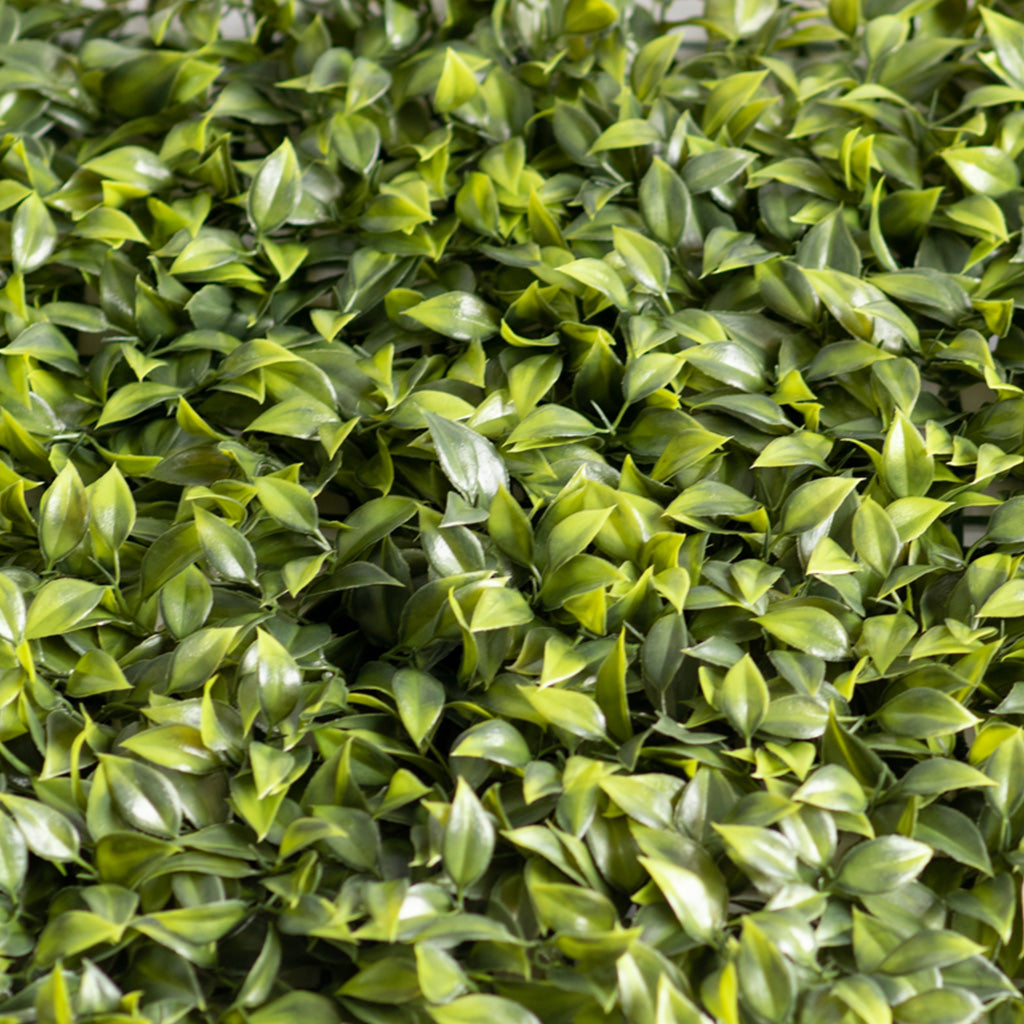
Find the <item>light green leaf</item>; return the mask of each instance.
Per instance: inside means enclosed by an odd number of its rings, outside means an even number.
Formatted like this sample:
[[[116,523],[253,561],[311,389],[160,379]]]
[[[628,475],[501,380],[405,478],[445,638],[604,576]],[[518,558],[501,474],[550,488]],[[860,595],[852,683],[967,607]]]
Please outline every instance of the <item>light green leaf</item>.
[[[481,878],[489,866],[495,843],[495,833],[494,826],[475,793],[466,781],[460,777],[457,783],[456,793],[444,831],[442,846],[442,858],[445,869],[461,890],[467,888]]]
[[[392,681],[393,692],[401,721],[413,742],[420,749],[441,715],[446,699],[445,688],[441,682],[428,673],[413,669],[399,669]]]
[[[642,856],[638,859],[661,891],[686,934],[707,943],[714,942],[726,922],[728,893],[725,883],[720,874],[709,872],[698,873],[688,867],[652,857]]]
[[[897,835],[889,835],[858,843],[844,857],[839,865],[836,877],[836,885],[846,892],[858,895],[880,894],[892,891],[915,880],[933,856],[931,848],[922,843]]]
[[[946,149],[939,154],[968,190],[974,193],[994,198],[1002,196],[1018,187],[1020,183],[1020,174],[1016,164],[1010,156],[995,146],[978,146]]]
[[[70,578],[58,578],[45,583],[36,594],[28,609],[25,631],[26,638],[31,639],[60,635],[69,631],[94,610],[107,592],[107,588],[82,580]]]
[[[468,292],[452,291],[428,299],[403,311],[408,316],[437,333],[462,341],[485,340],[497,333],[500,322],[497,312],[477,296]]]
[[[849,639],[843,626],[837,618],[824,610],[811,605],[790,605],[778,605],[754,620],[777,639],[801,651],[829,661],[842,660],[849,652]]]
[[[301,197],[301,176],[297,158],[291,142],[286,138],[261,164],[253,178],[248,195],[248,213],[253,224],[260,232],[270,232],[282,225],[294,212]]]
[[[921,739],[958,732],[977,724],[980,720],[952,697],[942,691],[923,686],[916,686],[906,690],[887,701],[877,713],[879,722],[887,730],[898,735]]]
[[[769,692],[763,676],[748,653],[726,673],[718,698],[721,707],[730,723],[748,742],[763,720],[770,702]]]
[[[884,443],[882,457],[882,474],[887,486],[896,498],[901,498],[926,495],[934,478],[934,462],[920,433],[898,409],[895,413]]]
[[[448,478],[470,502],[491,501],[509,482],[504,463],[491,442],[471,428],[427,411],[424,415],[442,468]]]
[[[476,993],[462,996],[445,1005],[428,1007],[428,1011],[435,1024],[480,1024],[485,1021],[489,1024],[541,1024],[540,1018],[519,1003],[501,996]]]
[[[632,275],[642,287],[657,294],[663,293],[667,286],[670,270],[668,258],[664,250],[657,243],[635,231],[617,226],[613,226],[613,239],[615,248],[622,257]]]
[[[63,558],[76,548],[85,537],[88,529],[88,503],[85,488],[75,466],[69,460],[40,500],[38,533],[40,549],[50,565]]]
[[[12,262],[17,273],[28,274],[45,264],[56,248],[59,238],[55,224],[46,205],[37,193],[33,192],[19,205],[12,222],[10,240]]]
[[[302,533],[315,535],[319,533],[319,518],[315,501],[307,489],[300,484],[284,478],[267,476],[254,479],[253,484],[260,502],[271,517],[287,528]]]
[[[478,84],[474,72],[455,50],[446,48],[442,71],[434,95],[434,109],[440,113],[448,113],[470,100],[478,92]]]
[[[833,515],[861,481],[857,478],[835,477],[824,477],[803,484],[794,491],[784,506],[781,524],[781,533],[800,533],[819,526]]]

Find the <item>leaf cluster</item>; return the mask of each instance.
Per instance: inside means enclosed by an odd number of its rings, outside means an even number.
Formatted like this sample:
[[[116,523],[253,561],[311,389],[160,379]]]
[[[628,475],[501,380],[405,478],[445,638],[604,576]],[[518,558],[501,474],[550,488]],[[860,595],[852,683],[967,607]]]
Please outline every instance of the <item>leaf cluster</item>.
[[[1024,240],[1024,37],[1019,4],[972,5],[960,0],[711,0],[687,23],[622,0],[343,0],[0,1],[0,1023],[702,1024],[1010,1024],[1024,1019],[1024,680]]]

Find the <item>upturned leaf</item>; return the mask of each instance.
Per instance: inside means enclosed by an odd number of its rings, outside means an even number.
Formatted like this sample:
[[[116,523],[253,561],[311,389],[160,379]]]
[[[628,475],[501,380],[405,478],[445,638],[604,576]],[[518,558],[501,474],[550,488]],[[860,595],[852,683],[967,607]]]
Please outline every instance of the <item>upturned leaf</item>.
[[[819,526],[836,512],[850,494],[856,489],[861,480],[841,477],[827,477],[807,482],[797,488],[787,501],[782,513],[781,530],[785,533],[799,533]]]
[[[493,824],[473,790],[464,779],[459,778],[444,833],[442,848],[442,858],[446,870],[460,890],[471,886],[480,879],[489,866],[495,843],[495,832]]]
[[[508,475],[501,457],[490,442],[471,428],[431,413],[426,413],[425,418],[442,468],[449,479],[469,501],[476,503],[481,500],[490,501],[508,484]]]
[[[835,883],[844,891],[855,895],[878,894],[892,891],[916,879],[932,857],[932,850],[924,844],[901,836],[892,835],[857,843],[840,861]]]
[[[45,264],[56,248],[59,238],[56,226],[46,205],[37,193],[33,192],[19,205],[12,222],[10,239],[12,263],[19,274],[27,274]]]
[[[286,138],[260,165],[252,180],[248,195],[248,214],[255,228],[262,232],[270,232],[281,226],[294,212],[301,197],[301,177],[297,157],[290,141]]]
[[[477,296],[466,292],[452,291],[424,301],[404,311],[406,315],[438,333],[461,341],[486,340],[498,332],[499,320],[496,311]]]
[[[776,606],[755,620],[768,632],[777,639],[801,651],[829,661],[839,660],[848,654],[849,638],[841,622],[827,611],[810,605]]]
[[[66,556],[78,546],[87,534],[88,526],[88,502],[85,488],[77,471],[72,463],[68,462],[42,497],[40,504],[39,527],[39,545],[48,563],[53,564]]]

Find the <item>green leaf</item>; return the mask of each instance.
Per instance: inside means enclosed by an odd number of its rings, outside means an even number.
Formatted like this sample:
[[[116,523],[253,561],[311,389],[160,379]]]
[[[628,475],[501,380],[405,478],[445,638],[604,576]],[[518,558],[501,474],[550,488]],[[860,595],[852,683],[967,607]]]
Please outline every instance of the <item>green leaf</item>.
[[[503,461],[491,442],[469,427],[426,411],[424,415],[442,468],[446,476],[469,502],[492,501],[501,489],[508,487],[508,476]]]
[[[186,637],[175,650],[171,662],[168,692],[180,692],[193,690],[201,686],[215,673],[237,637],[238,626],[203,628]]]
[[[837,210],[810,229],[801,241],[797,251],[797,262],[801,267],[823,270],[836,270],[852,276],[860,275],[861,268],[861,257],[859,249],[853,239],[841,210]]]
[[[935,473],[933,460],[921,435],[899,409],[895,413],[884,443],[882,457],[882,475],[889,490],[898,498],[926,495],[934,478]]]
[[[639,860],[661,891],[686,934],[706,943],[714,942],[726,923],[728,894],[724,879],[714,870],[697,871],[685,866],[652,857],[640,856]]]
[[[117,147],[91,159],[82,168],[107,179],[128,184],[146,191],[157,191],[171,183],[173,176],[166,164],[150,149],[144,146],[132,146]]]
[[[657,240],[673,248],[679,244],[692,218],[688,214],[692,208],[690,195],[683,181],[673,168],[656,156],[641,182],[639,191],[640,207],[645,222]]]
[[[557,404],[545,404],[535,409],[525,417],[506,439],[512,451],[519,452],[555,446],[598,433],[598,428],[584,416],[573,410]]]
[[[20,274],[28,274],[45,264],[56,249],[59,238],[57,229],[46,205],[37,193],[33,192],[18,207],[11,224],[10,245],[11,258],[16,272]]]
[[[88,488],[88,519],[94,547],[101,556],[107,553],[112,555],[119,551],[132,532],[136,518],[136,507],[132,493],[116,463]]]
[[[359,114],[339,114],[332,119],[332,147],[341,161],[354,172],[364,176],[368,175],[378,158],[381,141],[380,131],[372,120]]]
[[[72,463],[68,462],[42,497],[40,503],[38,532],[40,548],[47,562],[51,565],[63,558],[76,548],[86,536],[88,528],[88,503],[86,491],[78,472]]]
[[[297,157],[290,141],[286,138],[280,146],[263,160],[253,178],[248,194],[247,207],[250,220],[258,231],[270,232],[284,224],[294,213],[301,197],[301,177]]]
[[[430,205],[430,194],[424,181],[411,181],[399,186],[383,186],[381,192],[368,206],[361,222],[368,231],[381,233],[408,232],[420,225],[432,220]]]
[[[688,159],[683,169],[682,180],[692,194],[697,195],[725,185],[739,176],[756,158],[755,154],[741,149],[726,147],[721,147],[707,152],[695,154]]]
[[[793,799],[830,811],[836,811],[854,814],[863,813],[867,808],[867,798],[859,782],[848,770],[839,765],[825,765],[813,772],[797,789],[792,795]]]
[[[829,661],[836,661],[846,657],[849,651],[849,639],[841,622],[825,610],[809,605],[789,605],[775,606],[765,614],[754,619],[758,623],[775,638],[801,651]]]
[[[809,465],[825,470],[829,469],[825,461],[833,446],[833,442],[828,438],[818,434],[802,431],[791,435],[775,438],[769,441],[750,468],[770,468]]]
[[[659,294],[663,293],[667,287],[670,270],[668,258],[663,249],[656,243],[637,232],[624,228],[613,226],[613,238],[615,249],[622,257],[629,271],[641,286],[654,293]]]
[[[202,554],[195,522],[187,522],[173,526],[155,540],[143,556],[141,568],[143,597],[148,597],[159,591],[163,586],[198,560]]]
[[[434,95],[433,108],[440,113],[448,113],[472,99],[478,90],[478,84],[473,71],[455,50],[446,48],[442,71]]]
[[[727,854],[741,869],[755,879],[777,884],[794,881],[797,875],[796,853],[781,834],[768,828],[751,825],[733,824],[716,824],[714,828],[724,840]]]
[[[347,75],[345,109],[347,113],[366,107],[386,92],[392,82],[389,72],[374,61],[361,56],[355,59]]]
[[[27,876],[29,860],[28,849],[24,835],[19,828],[12,827],[4,820],[0,833],[0,890],[16,900]]]
[[[492,719],[475,725],[462,734],[452,747],[451,757],[473,757],[515,767],[524,767],[531,759],[531,753],[521,734],[512,724],[501,719]]]
[[[495,830],[490,818],[472,789],[463,778],[459,778],[442,842],[442,858],[445,869],[460,890],[470,887],[484,875],[490,863],[495,843]]]
[[[519,565],[529,567],[533,560],[533,533],[528,517],[522,508],[509,493],[504,483],[499,483],[492,497],[488,513],[487,526],[490,537],[501,551]]]
[[[980,10],[986,32],[994,45],[1000,66],[1014,86],[1024,89],[1024,28],[1018,20],[1006,16],[983,6]]]
[[[1020,186],[1020,173],[1012,158],[995,146],[977,146],[946,149],[939,154],[961,182],[971,192],[994,198],[1001,197]]]
[[[634,734],[630,719],[627,692],[628,662],[625,641],[625,634],[624,630],[619,633],[615,646],[608,654],[600,666],[595,686],[595,699],[606,719],[609,731],[617,740],[626,741]]]
[[[933,856],[931,848],[922,843],[897,835],[889,835],[858,843],[844,856],[838,867],[835,884],[845,892],[857,895],[879,894],[893,891],[915,880]]]
[[[833,515],[861,481],[855,478],[835,477],[826,477],[803,484],[792,493],[784,506],[781,523],[781,533],[801,533],[819,526]]]
[[[91,912],[71,909],[50,920],[40,936],[35,955],[35,963],[46,966],[62,958],[74,956],[94,946],[118,941],[124,929]]]
[[[903,1024],[967,1024],[979,1020],[984,1011],[984,1006],[978,996],[971,992],[949,986],[920,993],[900,1003],[898,1020]]]
[[[262,629],[257,629],[257,673],[260,703],[271,722],[277,723],[290,713],[295,706],[302,679],[302,673],[296,661],[285,647],[269,633]]]
[[[705,105],[702,122],[703,129],[709,137],[714,137],[735,114],[739,113],[757,92],[767,75],[767,71],[750,71],[735,73],[717,82],[712,88]]]
[[[887,730],[897,735],[908,736],[920,739],[958,732],[977,724],[980,720],[968,711],[956,700],[944,692],[927,687],[917,686],[906,690],[886,702],[877,713],[880,724]]]
[[[250,1024],[292,1024],[299,1019],[306,1024],[339,1024],[341,1018],[334,1003],[325,996],[311,991],[296,990],[287,993],[255,1010],[248,1011],[247,1018]]]
[[[460,221],[481,234],[494,237],[500,237],[500,206],[493,182],[487,175],[477,172],[470,172],[456,195],[455,208]]]
[[[482,592],[474,608],[470,621],[470,632],[477,633],[526,625],[533,621],[534,613],[524,596],[516,590],[505,587],[489,587]]]
[[[575,556],[583,552],[597,536],[608,521],[612,512],[610,508],[576,511],[559,522],[551,529],[547,539],[547,556],[545,563],[546,571],[553,572]]]
[[[770,702],[768,688],[760,671],[749,655],[745,656],[727,672],[718,697],[720,705],[730,723],[748,742],[763,720]]]
[[[131,690],[131,685],[127,681],[122,670],[115,659],[108,653],[98,648],[86,651],[78,660],[67,682],[67,692],[69,696],[81,698],[119,690]]]
[[[16,339],[0,350],[5,355],[26,355],[40,362],[47,363],[66,372],[77,374],[80,369],[79,355],[76,349],[68,340],[66,336],[51,323],[35,323],[18,333]]]
[[[71,630],[95,609],[107,592],[107,588],[82,580],[70,578],[58,578],[50,581],[42,586],[33,599],[28,609],[25,627],[25,638],[32,639],[61,635]]]
[[[337,549],[339,563],[343,564],[361,554],[385,537],[391,534],[416,514],[417,504],[410,498],[394,495],[374,499],[363,504],[344,521],[345,530],[339,531]]]
[[[57,863],[72,861],[78,857],[80,846],[79,835],[69,819],[58,811],[36,800],[0,792],[0,805],[11,814],[29,850],[42,859]]]
[[[853,520],[853,537],[854,547],[860,559],[884,577],[891,571],[895,564],[900,545],[900,539],[895,527],[885,511],[868,496],[861,501]]]
[[[988,597],[977,612],[978,617],[985,618],[1012,618],[1024,615],[1024,579],[1012,579],[997,587]]]
[[[415,745],[420,749],[441,715],[446,699],[444,686],[433,675],[413,669],[401,669],[393,677],[392,686],[400,718],[404,727]]]
[[[21,590],[11,577],[5,573],[0,572],[0,638],[16,645],[23,638],[26,622],[26,609],[23,595]]]
[[[618,11],[605,0],[570,0],[565,9],[564,24],[564,31],[571,34],[586,34],[601,31],[615,23],[618,18]]]
[[[917,971],[947,967],[967,959],[983,951],[984,947],[970,940],[957,932],[940,929],[924,929],[914,935],[885,958],[877,969],[884,974],[898,975],[911,974]]]
[[[564,274],[598,292],[621,309],[627,309],[630,305],[628,296],[621,279],[608,263],[595,258],[582,258],[558,266],[559,273]]]
[[[741,992],[747,1004],[766,1020],[782,1021],[787,1019],[796,994],[794,973],[787,961],[765,932],[752,919],[747,918],[743,924],[737,961]]]
[[[613,124],[599,135],[590,147],[589,153],[593,154],[614,150],[646,146],[661,141],[661,134],[656,127],[649,122],[638,118],[628,118]]]
[[[541,1024],[540,1018],[520,1004],[508,998],[486,994],[471,994],[462,996],[442,1006],[429,1006],[428,1011],[435,1024],[478,1024],[482,1021],[486,1021],[490,1024]]]
[[[147,381],[139,381],[126,384],[117,390],[105,405],[96,424],[97,428],[137,417],[142,413],[181,395],[181,389],[170,385]]]
[[[284,527],[301,533],[319,535],[319,515],[312,495],[299,483],[279,477],[264,476],[254,479],[253,483],[258,499],[267,513]]]
[[[530,687],[521,691],[532,708],[546,723],[585,739],[604,740],[606,724],[604,715],[594,700],[585,694],[550,686],[545,688]]]
[[[437,333],[462,341],[484,341],[498,332],[499,317],[494,309],[474,294],[462,291],[451,291],[426,300],[403,311],[404,315],[408,316]]]
[[[879,1024],[892,1024],[892,1011],[885,993],[876,980],[866,975],[850,975],[839,980],[833,988],[834,995],[847,1006],[863,1021],[879,1022]]]
[[[645,101],[652,97],[660,87],[664,78],[672,64],[683,38],[682,33],[673,33],[656,37],[642,47],[633,63],[630,73],[630,80],[634,92],[641,101]]]
[[[182,823],[182,808],[178,794],[171,782],[157,770],[124,757],[105,754],[99,756],[104,778],[115,806],[126,822],[145,833],[167,838],[177,837]]]
[[[909,794],[932,796],[948,792],[956,789],[986,787],[994,785],[993,781],[976,768],[964,763],[946,758],[932,758],[914,765],[901,779],[899,785],[900,790]]]
[[[754,267],[754,276],[764,300],[773,311],[787,319],[808,326],[817,322],[820,302],[814,289],[796,264],[787,259],[778,258],[759,262]]]
[[[243,582],[253,582],[258,568],[254,548],[240,531],[200,506],[195,506],[194,515],[197,536],[208,565],[225,579]]]

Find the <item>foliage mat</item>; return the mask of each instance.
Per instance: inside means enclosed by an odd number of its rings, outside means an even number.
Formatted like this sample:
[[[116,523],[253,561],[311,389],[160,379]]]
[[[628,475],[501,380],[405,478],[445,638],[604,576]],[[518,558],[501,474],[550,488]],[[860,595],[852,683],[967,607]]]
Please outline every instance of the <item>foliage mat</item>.
[[[153,0],[149,3],[5,0],[0,18],[0,1024],[246,1024],[859,1024],[1010,1024],[1024,1020],[1021,884],[1024,867],[1024,332],[1015,310],[1024,303],[1024,5],[942,0],[713,0],[686,25],[626,0]]]

